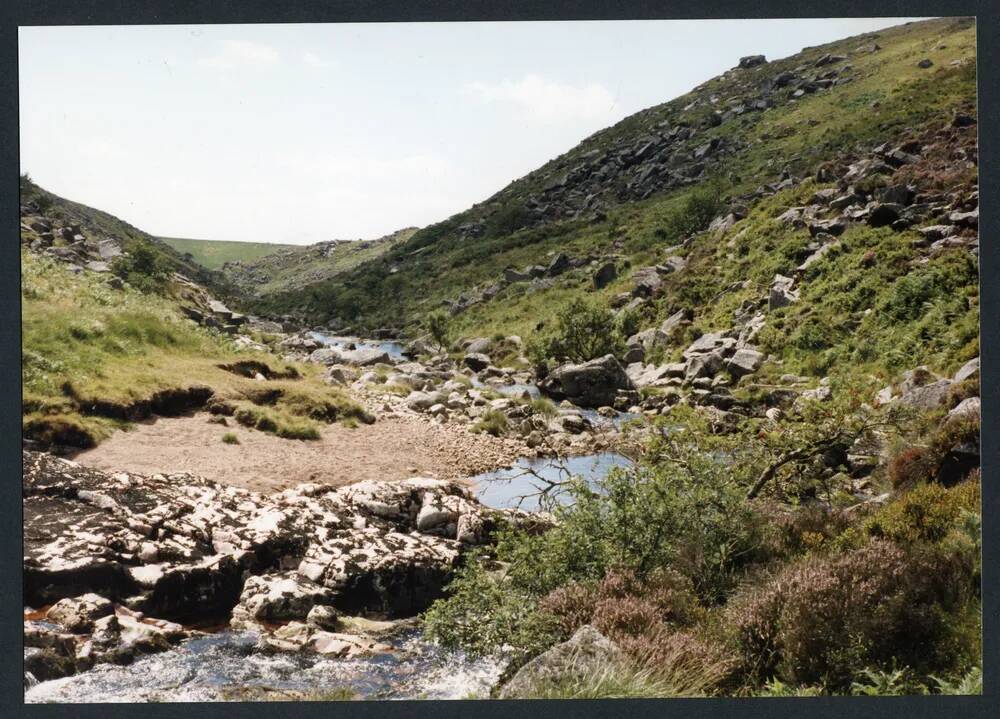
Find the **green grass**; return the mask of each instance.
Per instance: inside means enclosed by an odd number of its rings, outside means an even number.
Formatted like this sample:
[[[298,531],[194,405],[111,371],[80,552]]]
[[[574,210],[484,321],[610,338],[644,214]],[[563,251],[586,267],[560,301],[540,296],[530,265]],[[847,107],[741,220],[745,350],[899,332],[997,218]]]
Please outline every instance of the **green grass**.
[[[252,261],[279,251],[295,249],[294,245],[270,243],[232,241],[224,241],[162,237],[158,238],[183,255],[189,255],[193,261],[211,270],[219,270],[227,261]]]
[[[712,693],[712,685],[717,680],[712,667],[694,665],[690,663],[652,668],[646,668],[629,663],[622,663],[576,673],[570,671],[557,677],[536,682],[517,698],[526,699],[604,699],[693,697],[706,696]]]
[[[240,440],[236,434],[231,432],[226,432],[222,437],[221,441],[227,444],[236,445],[240,444]]]
[[[211,271],[188,258],[161,240],[105,212],[58,196],[34,184],[27,175],[23,175],[19,184],[22,203],[33,202],[43,208],[41,216],[62,225],[80,224],[89,240],[106,237],[117,238],[125,252],[131,252],[140,247],[150,248],[161,264],[169,270],[178,272],[194,280],[221,297],[228,296],[232,288],[220,274]],[[34,231],[21,229],[22,241],[30,242],[38,236]],[[54,244],[59,246],[63,241],[57,237]]]
[[[471,431],[478,433],[486,433],[497,437],[504,436],[507,432],[509,428],[509,423],[505,414],[498,410],[490,409],[485,412],[475,424],[471,427]]]
[[[165,297],[132,289],[114,290],[99,276],[88,273],[73,275],[58,261],[22,252],[22,363],[24,427],[27,435],[43,441],[89,447],[144,413],[143,404],[165,395],[191,393],[198,387],[207,387],[217,408],[230,414],[240,409],[255,413],[253,427],[291,438],[316,438],[322,425],[344,419],[372,421],[365,411],[340,390],[325,384],[317,366],[288,364],[267,353],[237,352],[226,335],[216,334],[182,317],[175,304]],[[225,366],[244,361],[255,361],[268,368],[267,375],[276,379],[259,382]]]

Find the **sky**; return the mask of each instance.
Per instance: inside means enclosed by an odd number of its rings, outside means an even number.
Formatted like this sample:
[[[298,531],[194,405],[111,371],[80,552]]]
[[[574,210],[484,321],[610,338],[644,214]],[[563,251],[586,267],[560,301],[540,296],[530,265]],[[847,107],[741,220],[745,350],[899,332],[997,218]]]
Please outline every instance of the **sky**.
[[[742,55],[763,54],[773,60],[799,52],[803,48],[905,22],[913,18],[853,19],[141,26],[21,27],[19,35],[20,165],[38,184],[59,195],[104,210],[158,236],[299,244],[335,239],[375,238],[407,226],[424,226],[458,213],[569,149],[589,135],[641,109],[668,101],[734,66]]]

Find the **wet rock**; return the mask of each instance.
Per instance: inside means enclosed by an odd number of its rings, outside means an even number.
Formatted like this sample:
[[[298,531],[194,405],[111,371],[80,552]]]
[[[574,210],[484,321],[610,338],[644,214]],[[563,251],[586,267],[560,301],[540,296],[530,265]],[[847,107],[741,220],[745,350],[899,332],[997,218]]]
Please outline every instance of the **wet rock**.
[[[318,604],[326,604],[331,599],[329,590],[300,576],[295,572],[283,572],[249,577],[244,584],[238,605],[234,610],[234,618],[240,615],[256,620],[273,620],[305,619],[312,608]]]
[[[340,624],[339,615],[333,607],[327,605],[317,604],[310,609],[306,618],[306,623],[321,629],[331,631],[335,631]]]
[[[24,453],[25,600],[34,607],[91,592],[113,601],[128,600],[129,605],[155,617],[180,618],[226,613],[239,603],[253,614],[306,614],[314,603],[330,604],[353,614],[398,617],[420,612],[440,595],[453,570],[463,544],[457,540],[462,523],[481,529],[467,533],[466,541],[486,541],[502,518],[525,522],[529,516],[483,508],[461,484],[417,478],[395,482],[364,482],[338,489],[309,484],[268,496],[218,484],[187,474],[149,476],[95,471],[42,453]],[[122,634],[141,639],[155,628],[169,641],[174,629],[118,613]],[[439,506],[450,512],[447,522],[428,522],[424,508]],[[150,634],[151,646],[163,642]]]

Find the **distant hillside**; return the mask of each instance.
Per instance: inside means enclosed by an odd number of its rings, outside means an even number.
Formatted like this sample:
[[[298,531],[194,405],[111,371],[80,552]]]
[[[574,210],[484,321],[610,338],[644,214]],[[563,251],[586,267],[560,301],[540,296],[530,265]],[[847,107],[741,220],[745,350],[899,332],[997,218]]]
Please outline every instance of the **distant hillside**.
[[[296,291],[311,284],[328,281],[369,261],[375,260],[394,247],[409,240],[419,229],[411,226],[374,240],[333,240],[305,246],[274,246],[279,250],[254,258],[226,262],[221,268],[229,280],[246,294],[258,297],[280,293]]]
[[[291,249],[296,246],[286,244],[209,240],[182,238],[161,237],[160,239],[183,255],[190,255],[191,259],[204,267],[213,270],[220,270],[225,263],[236,261],[249,262],[281,250]]]

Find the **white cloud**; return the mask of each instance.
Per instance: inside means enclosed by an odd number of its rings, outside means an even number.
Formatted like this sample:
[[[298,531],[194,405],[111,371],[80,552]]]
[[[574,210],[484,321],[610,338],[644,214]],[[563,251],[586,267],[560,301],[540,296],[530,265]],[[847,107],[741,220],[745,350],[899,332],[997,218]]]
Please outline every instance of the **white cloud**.
[[[518,107],[533,117],[544,122],[607,119],[617,114],[617,104],[612,94],[602,85],[594,83],[578,86],[556,82],[534,74],[528,74],[518,81],[504,80],[497,83],[473,82],[466,86],[466,91],[485,103],[505,103]]]
[[[229,70],[244,67],[261,67],[275,65],[280,61],[280,55],[276,50],[267,45],[247,41],[229,40],[223,43],[218,53],[212,56],[199,59],[198,65],[218,69]]]
[[[301,55],[301,60],[304,65],[315,68],[325,68],[335,66],[336,63],[325,60],[316,53],[311,51],[304,51]]]

